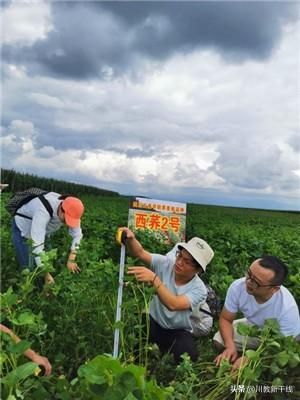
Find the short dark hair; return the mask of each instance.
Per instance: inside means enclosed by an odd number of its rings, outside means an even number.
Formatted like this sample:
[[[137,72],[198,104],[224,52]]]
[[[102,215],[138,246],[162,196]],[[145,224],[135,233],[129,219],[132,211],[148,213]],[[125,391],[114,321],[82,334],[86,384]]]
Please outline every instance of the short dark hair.
[[[264,255],[259,259],[259,263],[262,267],[273,270],[275,274],[275,275],[273,279],[273,284],[276,285],[281,285],[285,279],[288,273],[288,269],[286,264],[277,257],[269,255]]]

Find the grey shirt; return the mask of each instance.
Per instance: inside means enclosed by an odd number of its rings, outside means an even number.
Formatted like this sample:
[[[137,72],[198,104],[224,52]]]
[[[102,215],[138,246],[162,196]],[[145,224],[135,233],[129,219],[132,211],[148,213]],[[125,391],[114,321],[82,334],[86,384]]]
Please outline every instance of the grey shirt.
[[[155,321],[163,328],[168,329],[184,329],[192,332],[193,329],[190,318],[193,310],[206,299],[207,291],[203,281],[196,274],[193,279],[184,285],[177,286],[175,282],[174,263],[174,257],[167,255],[152,254],[151,268],[159,277],[165,286],[175,295],[185,295],[188,299],[190,303],[190,308],[185,310],[175,311],[170,311],[167,307],[162,304],[157,295],[154,296],[150,304],[150,314]]]

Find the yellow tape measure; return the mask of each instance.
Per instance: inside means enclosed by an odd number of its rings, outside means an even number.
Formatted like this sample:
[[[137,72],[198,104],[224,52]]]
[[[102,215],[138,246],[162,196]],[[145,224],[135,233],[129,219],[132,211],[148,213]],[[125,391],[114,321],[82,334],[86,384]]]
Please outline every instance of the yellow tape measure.
[[[120,245],[125,244],[126,238],[126,233],[122,228],[118,228],[116,235],[116,240]]]

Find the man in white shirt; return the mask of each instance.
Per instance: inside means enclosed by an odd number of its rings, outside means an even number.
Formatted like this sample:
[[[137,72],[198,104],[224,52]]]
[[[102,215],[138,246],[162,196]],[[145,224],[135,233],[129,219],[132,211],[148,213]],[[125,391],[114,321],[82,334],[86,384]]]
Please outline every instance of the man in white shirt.
[[[150,268],[138,266],[128,267],[128,274],[135,276],[138,281],[151,283],[157,293],[150,302],[150,341],[157,343],[162,353],[171,352],[177,363],[181,361],[181,355],[186,352],[194,362],[197,358],[197,350],[192,333],[193,329],[191,318],[192,312],[206,299],[207,293],[205,285],[197,274],[205,272],[207,264],[212,260],[214,253],[208,244],[202,239],[194,237],[188,243],[179,243],[176,258],[169,255],[152,254],[145,250],[137,239],[132,231],[127,228],[123,228],[126,234],[126,243],[131,255],[138,258]]]
[[[219,323],[220,331],[215,334],[214,341],[217,348],[223,352],[215,358],[216,365],[219,365],[223,359],[227,359],[233,363],[233,369],[238,368],[242,360],[238,354],[242,349],[245,338],[237,333],[237,323],[242,322],[262,327],[266,319],[274,319],[278,321],[280,332],[285,336],[292,336],[297,337],[300,333],[300,320],[298,307],[294,298],[287,288],[281,285],[287,274],[287,267],[279,258],[272,256],[265,256],[253,262],[246,273],[246,277],[234,281],[229,288],[226,297],[224,307],[221,313]],[[257,348],[259,344],[258,338],[248,338],[246,345],[247,348]],[[235,320],[237,312],[241,312],[245,318],[239,320]]]
[[[80,225],[80,219],[84,211],[84,207],[82,203],[78,198],[70,196],[63,196],[54,192],[47,192],[44,197],[52,210],[52,216],[38,196],[34,198],[19,208],[13,218],[12,225],[12,236],[17,258],[21,268],[32,268],[41,264],[40,255],[44,250],[46,238],[65,224],[69,227],[69,233],[72,238],[72,242],[70,252],[67,263],[67,268],[74,273],[81,271],[76,262],[76,251],[82,238],[82,233]],[[54,283],[53,277],[48,272],[45,277],[45,283]],[[28,242],[29,238],[32,242],[32,252]],[[31,252],[34,257],[34,263],[31,262]]]

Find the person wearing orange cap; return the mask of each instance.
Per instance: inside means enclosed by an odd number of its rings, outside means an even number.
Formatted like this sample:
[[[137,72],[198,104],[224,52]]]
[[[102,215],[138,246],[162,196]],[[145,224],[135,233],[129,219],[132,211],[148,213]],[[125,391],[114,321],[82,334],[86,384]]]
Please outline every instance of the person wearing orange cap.
[[[36,197],[31,200],[19,208],[13,217],[12,226],[12,236],[18,262],[22,269],[27,268],[32,269],[36,266],[41,265],[40,254],[44,251],[46,238],[65,224],[69,229],[69,233],[72,238],[72,242],[67,264],[67,268],[73,273],[81,272],[76,262],[76,252],[82,238],[81,220],[84,210],[84,206],[80,199],[70,196],[64,196],[54,192],[49,192],[43,195],[42,202],[40,197]],[[45,278],[45,283],[49,284],[55,282],[50,273],[46,273]],[[33,241],[30,248],[28,240]]]

